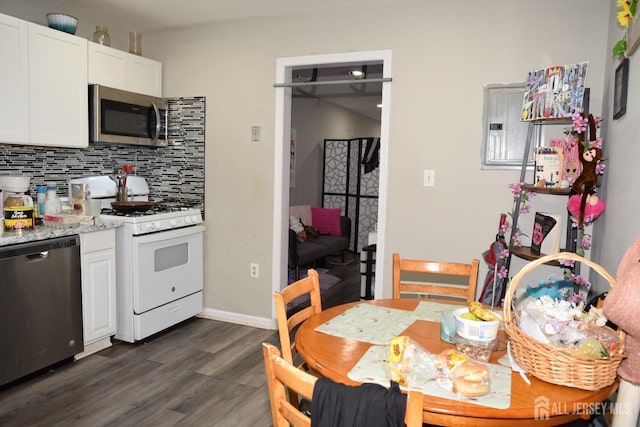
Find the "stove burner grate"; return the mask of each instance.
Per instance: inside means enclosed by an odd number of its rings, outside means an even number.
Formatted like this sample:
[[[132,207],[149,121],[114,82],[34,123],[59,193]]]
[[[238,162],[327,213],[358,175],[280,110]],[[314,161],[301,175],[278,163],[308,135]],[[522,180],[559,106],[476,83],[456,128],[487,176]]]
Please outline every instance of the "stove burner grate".
[[[160,204],[150,209],[143,211],[119,211],[112,208],[101,208],[101,215],[106,215],[124,217],[139,217],[150,216],[158,214],[173,212],[179,212],[188,210],[188,208],[181,206],[173,206],[165,204]]]

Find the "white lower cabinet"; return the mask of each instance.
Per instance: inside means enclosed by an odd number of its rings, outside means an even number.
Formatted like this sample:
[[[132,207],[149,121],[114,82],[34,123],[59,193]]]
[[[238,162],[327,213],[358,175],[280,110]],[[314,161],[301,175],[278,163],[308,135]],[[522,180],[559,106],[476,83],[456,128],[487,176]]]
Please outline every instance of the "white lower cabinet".
[[[80,234],[81,252],[82,295],[83,311],[84,344],[85,348],[84,352],[75,356],[78,359],[111,346],[111,338],[116,332],[116,265],[115,242],[115,229]]]

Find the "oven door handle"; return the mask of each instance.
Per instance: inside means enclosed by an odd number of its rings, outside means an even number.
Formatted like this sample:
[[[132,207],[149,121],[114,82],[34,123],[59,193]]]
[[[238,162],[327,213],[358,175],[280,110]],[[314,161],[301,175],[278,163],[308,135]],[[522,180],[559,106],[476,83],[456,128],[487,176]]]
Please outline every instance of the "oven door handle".
[[[156,104],[153,102],[151,103],[156,118],[155,131],[152,138],[152,143],[156,143],[160,135],[161,127],[161,118],[159,109]]]

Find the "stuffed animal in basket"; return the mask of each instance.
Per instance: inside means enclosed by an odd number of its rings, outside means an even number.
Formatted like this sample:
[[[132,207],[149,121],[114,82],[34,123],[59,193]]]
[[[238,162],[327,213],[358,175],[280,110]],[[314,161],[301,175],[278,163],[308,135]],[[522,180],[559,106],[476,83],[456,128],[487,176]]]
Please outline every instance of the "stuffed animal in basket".
[[[613,427],[626,426],[635,426],[640,412],[640,326],[637,311],[640,306],[640,236],[635,241],[623,256],[617,271],[616,283],[608,293],[603,304],[603,310],[606,317],[626,333],[624,340],[626,358],[621,363],[617,372],[621,380],[618,392],[618,401],[626,410],[614,415]]]

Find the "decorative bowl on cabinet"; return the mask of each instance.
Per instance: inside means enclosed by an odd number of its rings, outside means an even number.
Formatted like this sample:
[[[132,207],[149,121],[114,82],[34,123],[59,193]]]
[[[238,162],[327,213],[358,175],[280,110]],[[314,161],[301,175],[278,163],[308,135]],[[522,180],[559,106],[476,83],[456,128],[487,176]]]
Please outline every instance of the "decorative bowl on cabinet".
[[[59,13],[48,13],[47,16],[48,27],[65,32],[74,35],[76,32],[77,27],[78,19],[70,15]]]

